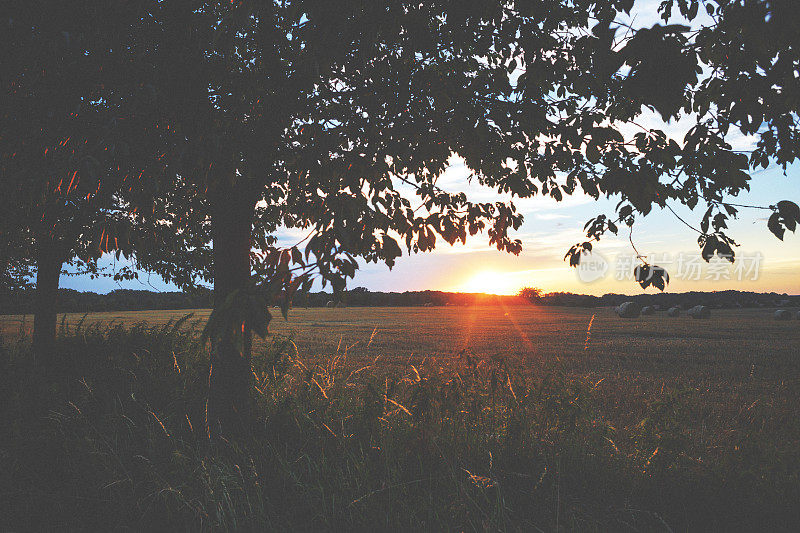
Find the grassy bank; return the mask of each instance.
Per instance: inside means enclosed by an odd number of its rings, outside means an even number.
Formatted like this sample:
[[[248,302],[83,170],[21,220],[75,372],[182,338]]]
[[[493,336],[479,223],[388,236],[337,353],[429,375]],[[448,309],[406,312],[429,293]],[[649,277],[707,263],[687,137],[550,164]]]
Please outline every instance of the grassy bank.
[[[252,438],[209,446],[203,427],[207,356],[188,320],[156,326],[65,326],[59,338],[57,363],[43,370],[32,362],[25,340],[4,343],[0,357],[0,529],[148,529],[199,530],[260,529],[609,530],[791,529],[800,519],[800,449],[800,429],[792,408],[799,392],[789,386],[779,405],[753,405],[740,419],[738,432],[724,446],[704,434],[719,434],[725,422],[698,429],[698,412],[714,408],[699,402],[696,392],[664,386],[658,395],[639,396],[623,414],[608,389],[589,375],[579,376],[554,363],[535,373],[522,371],[511,358],[464,355],[447,361],[422,357],[403,365],[382,365],[380,357],[350,359],[344,349],[322,358],[303,353],[288,337],[274,337],[256,356]]]

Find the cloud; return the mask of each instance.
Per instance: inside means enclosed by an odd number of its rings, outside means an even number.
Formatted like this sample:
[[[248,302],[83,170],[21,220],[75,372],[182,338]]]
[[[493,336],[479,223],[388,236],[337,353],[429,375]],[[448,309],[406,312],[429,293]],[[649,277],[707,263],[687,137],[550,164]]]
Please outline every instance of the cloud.
[[[567,215],[558,213],[537,213],[539,212],[533,214],[533,218],[540,220],[553,220],[566,219],[571,218]]]

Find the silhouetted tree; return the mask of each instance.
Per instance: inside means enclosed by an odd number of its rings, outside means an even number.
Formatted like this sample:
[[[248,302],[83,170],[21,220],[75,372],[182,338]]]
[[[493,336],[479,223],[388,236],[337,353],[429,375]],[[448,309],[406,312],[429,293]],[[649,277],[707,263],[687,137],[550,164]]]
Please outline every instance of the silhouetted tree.
[[[496,248],[518,254],[522,244],[508,235],[523,221],[511,202],[472,203],[461,193],[444,191],[436,182],[454,154],[461,155],[476,181],[517,198],[543,194],[559,200],[575,191],[621,198],[616,217],[598,216],[587,225],[589,239],[569,250],[570,263],[576,265],[593,240],[672,200],[694,207],[701,201],[710,204],[698,231],[704,256],[732,255],[734,242],[722,231],[737,207],[722,200],[747,188],[748,167],[774,160],[785,165],[797,155],[796,99],[785,96],[795,90],[796,34],[789,2],[678,1],[681,14],[691,20],[702,6],[710,13],[710,26],[696,31],[674,23],[635,30],[615,19],[633,6],[633,0],[543,0],[539,2],[324,2],[318,1],[244,2],[152,2],[137,37],[157,111],[179,140],[165,160],[175,177],[204,192],[211,223],[215,308],[207,330],[213,344],[209,413],[210,429],[232,425],[247,409],[251,333],[264,334],[270,317],[265,308],[271,294],[283,293],[284,311],[294,291],[317,273],[338,292],[355,272],[357,257],[392,264],[402,252],[397,236],[410,252],[432,250],[439,236],[449,244],[485,229]],[[686,113],[697,121],[681,145],[659,130],[636,123],[645,108],[655,109],[666,121]],[[281,226],[309,231],[304,248],[274,249],[273,233]],[[795,203],[782,202],[775,205],[770,229],[793,228],[800,218]],[[760,142],[750,157],[733,150],[725,137],[735,130],[759,134]],[[642,285],[666,286],[665,270],[644,264],[638,271]],[[675,4],[669,0],[660,6],[667,21]]]
[[[4,14],[0,45],[4,49],[2,119],[0,123],[0,179],[4,185],[0,203],[4,264],[20,265],[23,260],[35,264],[37,300],[34,312],[33,345],[38,353],[47,354],[55,336],[57,295],[60,273],[65,262],[77,261],[81,267],[96,272],[96,260],[103,251],[115,248],[114,243],[120,241],[120,233],[111,229],[118,225],[114,196],[118,183],[108,178],[113,152],[122,150],[103,90],[109,74],[103,68],[113,61],[119,44],[117,18],[107,16],[111,2],[52,3],[35,1],[18,4]]]
[[[434,184],[454,152],[463,155],[479,181],[527,196],[533,191],[523,170],[508,164],[510,159],[525,161],[533,138],[526,124],[535,124],[535,103],[524,110],[514,102],[508,74],[518,32],[534,32],[542,45],[552,32],[538,27],[542,18],[508,17],[508,5],[492,4],[378,2],[374,4],[314,2],[180,2],[154,3],[138,34],[159,102],[153,106],[181,139],[167,159],[177,179],[191,180],[206,193],[213,239],[215,308],[207,330],[213,344],[208,411],[210,429],[233,422],[247,410],[251,334],[265,334],[268,320],[264,296],[280,288],[289,296],[316,271],[339,292],[357,267],[355,257],[392,264],[402,250],[392,234],[401,235],[410,251],[433,249],[437,233],[450,243],[488,227],[491,242],[500,249],[518,253],[521,244],[507,235],[522,222],[512,205],[504,203],[469,203],[463,194],[449,194]],[[273,250],[271,234],[281,225],[311,231],[303,254],[297,249]],[[425,210],[415,210],[399,187],[403,183],[419,196]],[[544,18],[555,17],[567,25],[585,20],[585,14],[563,18],[544,8]],[[251,282],[252,271],[265,281],[256,291]],[[546,73],[540,83],[548,85],[554,77]],[[565,73],[554,68],[556,79]]]
[[[518,296],[527,300],[532,301],[537,301],[541,299],[543,295],[543,290],[538,288],[532,287],[524,287],[518,292]]]
[[[203,210],[195,207],[199,199],[194,190],[165,173],[161,161],[168,146],[174,146],[174,132],[161,127],[151,114],[137,115],[131,112],[150,99],[136,68],[134,34],[149,2],[108,2],[84,1],[58,4],[35,1],[16,4],[3,21],[2,46],[9,57],[3,68],[3,112],[0,124],[0,176],[5,189],[0,201],[0,267],[4,268],[3,279],[20,284],[35,266],[37,295],[34,310],[33,346],[37,353],[47,354],[55,336],[59,278],[65,263],[98,276],[97,260],[106,252],[134,260],[136,267],[156,270],[166,279],[187,286],[208,276],[202,268],[209,254]],[[130,279],[138,273],[128,265],[112,274],[117,279]]]

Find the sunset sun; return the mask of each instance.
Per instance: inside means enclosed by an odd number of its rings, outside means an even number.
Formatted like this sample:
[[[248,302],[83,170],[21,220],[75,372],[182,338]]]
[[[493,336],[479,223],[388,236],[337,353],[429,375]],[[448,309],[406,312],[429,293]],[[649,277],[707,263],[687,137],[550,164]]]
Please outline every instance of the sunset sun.
[[[463,283],[458,289],[463,292],[472,293],[503,294],[512,294],[516,293],[519,287],[515,287],[515,281],[506,273],[495,271],[481,271],[474,274]]]

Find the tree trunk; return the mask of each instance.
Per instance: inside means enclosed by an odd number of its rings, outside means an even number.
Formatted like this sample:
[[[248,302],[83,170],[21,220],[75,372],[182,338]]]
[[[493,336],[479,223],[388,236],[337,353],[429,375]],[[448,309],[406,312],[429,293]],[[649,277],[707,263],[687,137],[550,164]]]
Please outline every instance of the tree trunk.
[[[34,326],[32,340],[32,345],[35,356],[42,362],[52,360],[56,332],[57,316],[57,305],[59,281],[63,260],[62,254],[60,254],[57,243],[47,236],[36,238],[36,270],[37,268],[34,308]]]
[[[252,379],[251,360],[252,332],[242,324],[225,324],[226,331],[212,342],[206,424],[209,436],[240,434],[248,431],[250,410]],[[214,271],[214,313],[221,308],[232,293],[238,290],[245,291],[249,287],[251,267],[250,262],[251,233],[254,204],[245,190],[235,186],[216,191],[210,198]]]

